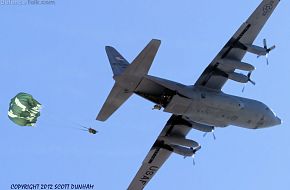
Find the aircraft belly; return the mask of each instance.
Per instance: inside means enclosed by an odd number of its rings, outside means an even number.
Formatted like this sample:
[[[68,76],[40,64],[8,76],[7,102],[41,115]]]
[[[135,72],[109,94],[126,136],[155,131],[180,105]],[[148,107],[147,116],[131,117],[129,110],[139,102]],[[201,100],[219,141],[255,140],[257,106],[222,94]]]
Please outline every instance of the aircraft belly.
[[[229,98],[228,101],[223,101],[223,98],[218,98],[210,99],[210,95],[206,100],[200,99],[202,100],[196,99],[191,99],[175,95],[167,106],[163,111],[168,112],[178,115],[183,115],[189,118],[193,121],[209,125],[219,126],[220,127],[224,127],[230,124],[234,121],[239,119],[238,114],[241,107],[241,102],[233,101],[231,103]]]
[[[203,105],[194,107],[191,107],[191,112],[187,113],[193,121],[209,125],[213,125],[217,127],[224,127],[228,125],[232,125],[245,128],[254,129],[259,128],[259,124],[260,120],[264,117],[264,112],[262,107],[253,106],[254,102],[245,102],[243,108],[239,110],[233,109],[224,110],[216,107],[212,107]]]
[[[193,99],[184,97],[177,95],[174,96],[164,110],[166,112],[172,113],[176,115],[182,115],[189,118],[191,120],[202,124],[211,125],[218,127],[224,127],[229,125],[233,125],[245,128],[258,128],[258,124],[263,116],[263,105],[256,101],[247,99],[243,99],[236,97],[232,96],[228,96],[220,95],[216,96],[208,94],[207,93],[205,98],[203,95],[200,99],[195,98]]]
[[[231,116],[229,116],[230,114],[222,110],[207,106],[197,106],[195,107],[191,107],[191,108],[186,114],[190,119],[196,122],[208,125],[211,125],[220,127],[224,127],[230,124],[228,120]]]

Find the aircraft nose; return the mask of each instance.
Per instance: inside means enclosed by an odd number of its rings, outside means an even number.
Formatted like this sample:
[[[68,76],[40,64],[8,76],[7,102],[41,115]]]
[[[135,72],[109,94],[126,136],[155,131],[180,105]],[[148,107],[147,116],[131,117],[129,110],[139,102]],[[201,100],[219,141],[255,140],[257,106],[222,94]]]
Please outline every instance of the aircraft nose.
[[[278,125],[282,124],[282,120],[277,116],[275,118],[275,125]]]
[[[268,119],[267,118],[264,124],[265,125],[261,127],[263,128],[270,127],[274,126],[279,125],[283,122],[282,121],[279,117],[276,116],[272,117]]]

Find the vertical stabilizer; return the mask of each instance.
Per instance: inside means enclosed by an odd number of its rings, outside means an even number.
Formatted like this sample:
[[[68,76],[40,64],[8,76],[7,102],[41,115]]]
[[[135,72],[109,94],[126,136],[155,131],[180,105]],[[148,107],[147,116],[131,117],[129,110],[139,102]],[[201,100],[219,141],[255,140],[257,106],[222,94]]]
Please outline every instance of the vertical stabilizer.
[[[128,61],[114,48],[110,46],[106,46],[105,49],[111,66],[114,76],[118,76],[118,75],[122,74],[129,65]]]
[[[134,60],[130,65],[123,56],[112,47],[108,46],[105,48],[114,74],[115,84],[106,100],[97,117],[97,120],[104,121],[110,117],[134,92],[137,87],[143,78],[148,72],[151,66],[155,56],[157,52],[161,42],[160,40],[152,39],[148,44],[140,53]]]

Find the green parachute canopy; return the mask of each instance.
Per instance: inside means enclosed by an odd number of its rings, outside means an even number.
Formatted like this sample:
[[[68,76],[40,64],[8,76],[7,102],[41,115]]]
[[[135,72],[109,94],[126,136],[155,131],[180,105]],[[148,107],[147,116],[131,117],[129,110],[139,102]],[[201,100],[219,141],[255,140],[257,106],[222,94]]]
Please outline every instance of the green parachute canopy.
[[[12,98],[9,106],[8,115],[9,119],[18,125],[23,126],[32,126],[36,123],[37,119],[40,115],[41,104],[36,100],[29,94],[21,92],[17,94],[14,98]]]

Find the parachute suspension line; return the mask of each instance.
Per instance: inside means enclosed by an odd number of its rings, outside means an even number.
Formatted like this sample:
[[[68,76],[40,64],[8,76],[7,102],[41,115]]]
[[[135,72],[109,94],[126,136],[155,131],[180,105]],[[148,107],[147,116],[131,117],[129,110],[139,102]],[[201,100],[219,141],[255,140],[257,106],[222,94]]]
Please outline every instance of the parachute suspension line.
[[[57,128],[61,127],[63,128],[78,129],[76,130],[88,131],[90,133],[94,134],[98,132],[94,129],[89,127],[87,127],[79,123],[66,118],[62,117],[61,118],[45,109],[45,111],[43,111],[43,114],[47,114],[47,116],[54,120],[58,122],[60,121],[64,121],[64,120],[68,123],[70,123],[70,125],[65,125],[57,126]],[[45,108],[45,106],[42,107]]]
[[[42,109],[43,107],[42,115],[46,117],[42,117],[42,118],[46,118],[51,121],[52,120],[56,123],[61,123],[59,122],[65,121],[66,123],[70,123],[70,124],[64,125],[53,125],[49,127],[60,128],[74,128],[76,127],[72,127],[71,124],[72,124],[76,124],[70,120],[67,119],[63,117],[59,117],[61,116],[55,114],[52,112],[50,112],[47,108],[46,110],[47,106],[43,106]]]

